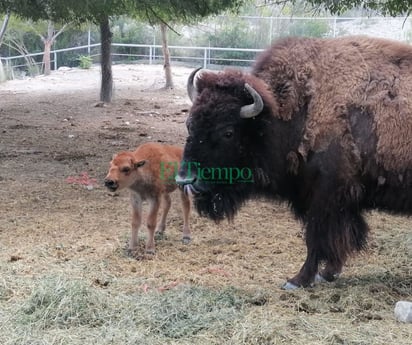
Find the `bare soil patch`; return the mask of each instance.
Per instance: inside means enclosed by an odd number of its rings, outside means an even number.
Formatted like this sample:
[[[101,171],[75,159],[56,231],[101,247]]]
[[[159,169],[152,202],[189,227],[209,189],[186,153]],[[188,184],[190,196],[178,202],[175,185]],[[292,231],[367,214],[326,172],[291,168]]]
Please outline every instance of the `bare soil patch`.
[[[233,287],[266,297],[250,307],[245,320],[232,326],[225,338],[231,344],[393,344],[404,345],[412,343],[411,327],[394,321],[393,310],[396,301],[412,299],[412,219],[378,213],[367,214],[371,230],[370,250],[350,260],[338,282],[292,292],[279,290],[282,283],[299,269],[306,255],[301,225],[295,221],[286,206],[257,201],[250,202],[240,213],[233,224],[224,223],[217,225],[192,213],[191,218],[193,241],[189,246],[180,243],[182,222],[178,194],[174,195],[165,238],[157,241],[157,254],[150,260],[138,261],[126,255],[125,250],[130,232],[129,201],[127,191],[114,196],[104,188],[102,182],[112,155],[121,150],[129,150],[144,142],[153,141],[183,145],[186,137],[185,121],[190,104],[185,92],[185,82],[191,70],[183,67],[173,67],[175,90],[163,91],[163,71],[161,66],[137,65],[114,65],[115,90],[113,103],[105,105],[98,103],[100,77],[98,69],[57,71],[46,77],[9,81],[0,85],[0,310],[24,300],[31,292],[36,281],[52,276],[62,276],[66,279],[80,280],[95,290],[103,289],[112,295],[172,290],[184,285],[215,289]],[[199,344],[209,344],[207,334],[192,341]],[[72,181],[87,177],[92,188]],[[93,344],[94,339],[86,340],[87,330],[85,337],[71,343]],[[0,340],[9,339],[0,325]],[[69,329],[65,339],[77,339]],[[140,236],[143,250],[144,228]],[[164,343],[174,343],[165,337]],[[0,319],[6,315],[0,311]]]

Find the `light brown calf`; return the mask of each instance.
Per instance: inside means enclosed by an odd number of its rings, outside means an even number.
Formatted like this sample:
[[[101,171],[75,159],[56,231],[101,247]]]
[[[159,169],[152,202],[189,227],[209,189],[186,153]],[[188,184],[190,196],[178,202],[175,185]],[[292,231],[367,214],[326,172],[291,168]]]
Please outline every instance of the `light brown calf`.
[[[183,151],[180,147],[155,143],[146,143],[141,145],[134,151],[124,151],[115,155],[110,163],[110,168],[105,180],[105,185],[109,190],[114,191],[128,188],[131,192],[132,218],[132,228],[129,249],[132,253],[136,250],[138,242],[138,231],[141,225],[142,219],[142,201],[149,201],[149,211],[147,219],[148,236],[146,244],[146,253],[154,254],[155,250],[155,243],[154,239],[155,233],[163,234],[166,226],[166,218],[171,205],[170,193],[177,189],[177,185],[175,179],[181,160]],[[183,210],[183,243],[189,243],[191,234],[189,224],[190,200],[184,192],[180,190]],[[163,207],[159,224],[156,228],[157,217],[161,203]]]

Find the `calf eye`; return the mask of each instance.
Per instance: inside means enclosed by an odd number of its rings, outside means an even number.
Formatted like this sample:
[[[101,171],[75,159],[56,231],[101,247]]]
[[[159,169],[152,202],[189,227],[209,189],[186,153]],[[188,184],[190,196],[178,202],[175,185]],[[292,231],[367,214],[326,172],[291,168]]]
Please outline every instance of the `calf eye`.
[[[224,134],[224,137],[230,139],[228,138],[232,138],[233,134],[233,131],[232,130],[228,130],[230,131],[226,131]]]
[[[124,167],[126,168],[122,168],[121,171],[123,173],[128,174],[130,172],[130,168],[128,167]]]

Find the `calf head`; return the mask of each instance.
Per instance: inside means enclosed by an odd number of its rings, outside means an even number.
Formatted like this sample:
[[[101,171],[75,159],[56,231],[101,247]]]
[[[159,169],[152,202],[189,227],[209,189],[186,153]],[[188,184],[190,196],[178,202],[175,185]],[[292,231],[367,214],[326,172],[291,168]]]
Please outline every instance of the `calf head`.
[[[110,162],[110,166],[109,171],[104,181],[105,186],[110,190],[113,191],[119,190],[130,187],[138,180],[141,173],[139,170],[147,162],[144,160],[136,160],[132,152],[121,152],[113,157],[112,161]]]

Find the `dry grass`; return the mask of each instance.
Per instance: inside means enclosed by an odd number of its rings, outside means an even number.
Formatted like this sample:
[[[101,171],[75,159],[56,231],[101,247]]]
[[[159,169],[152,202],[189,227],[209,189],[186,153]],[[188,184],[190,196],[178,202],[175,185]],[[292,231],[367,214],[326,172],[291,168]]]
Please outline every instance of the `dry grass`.
[[[99,182],[103,179],[112,154],[122,149],[128,149],[148,140],[183,143],[186,101],[183,96],[184,88],[177,87],[172,93],[162,93],[118,80],[116,99],[111,106],[94,108],[96,90],[73,90],[57,101],[53,93],[20,92],[16,98],[11,91],[0,89],[2,124],[5,128],[0,136],[0,345],[112,344],[247,345],[292,344],[412,345],[411,325],[396,323],[392,311],[397,300],[412,300],[412,219],[374,212],[366,216],[372,230],[369,250],[348,262],[340,279],[334,283],[288,292],[279,289],[283,282],[300,268],[305,256],[300,224],[295,221],[285,206],[256,201],[248,204],[240,213],[233,224],[216,224],[192,214],[193,242],[186,246],[180,242],[182,222],[178,195],[174,195],[166,236],[157,242],[157,253],[154,258],[138,261],[125,255],[125,249],[130,232],[129,203],[127,193],[112,197],[100,185],[92,190],[65,182],[68,176],[78,176],[84,171]],[[133,130],[117,131],[125,126],[126,119]],[[69,134],[75,135],[76,141],[67,140]],[[140,234],[142,251],[145,233]],[[143,71],[139,71],[139,81],[144,80]],[[126,69],[124,78],[134,73]],[[24,84],[33,87],[35,80]],[[154,116],[146,115],[155,108]]]

